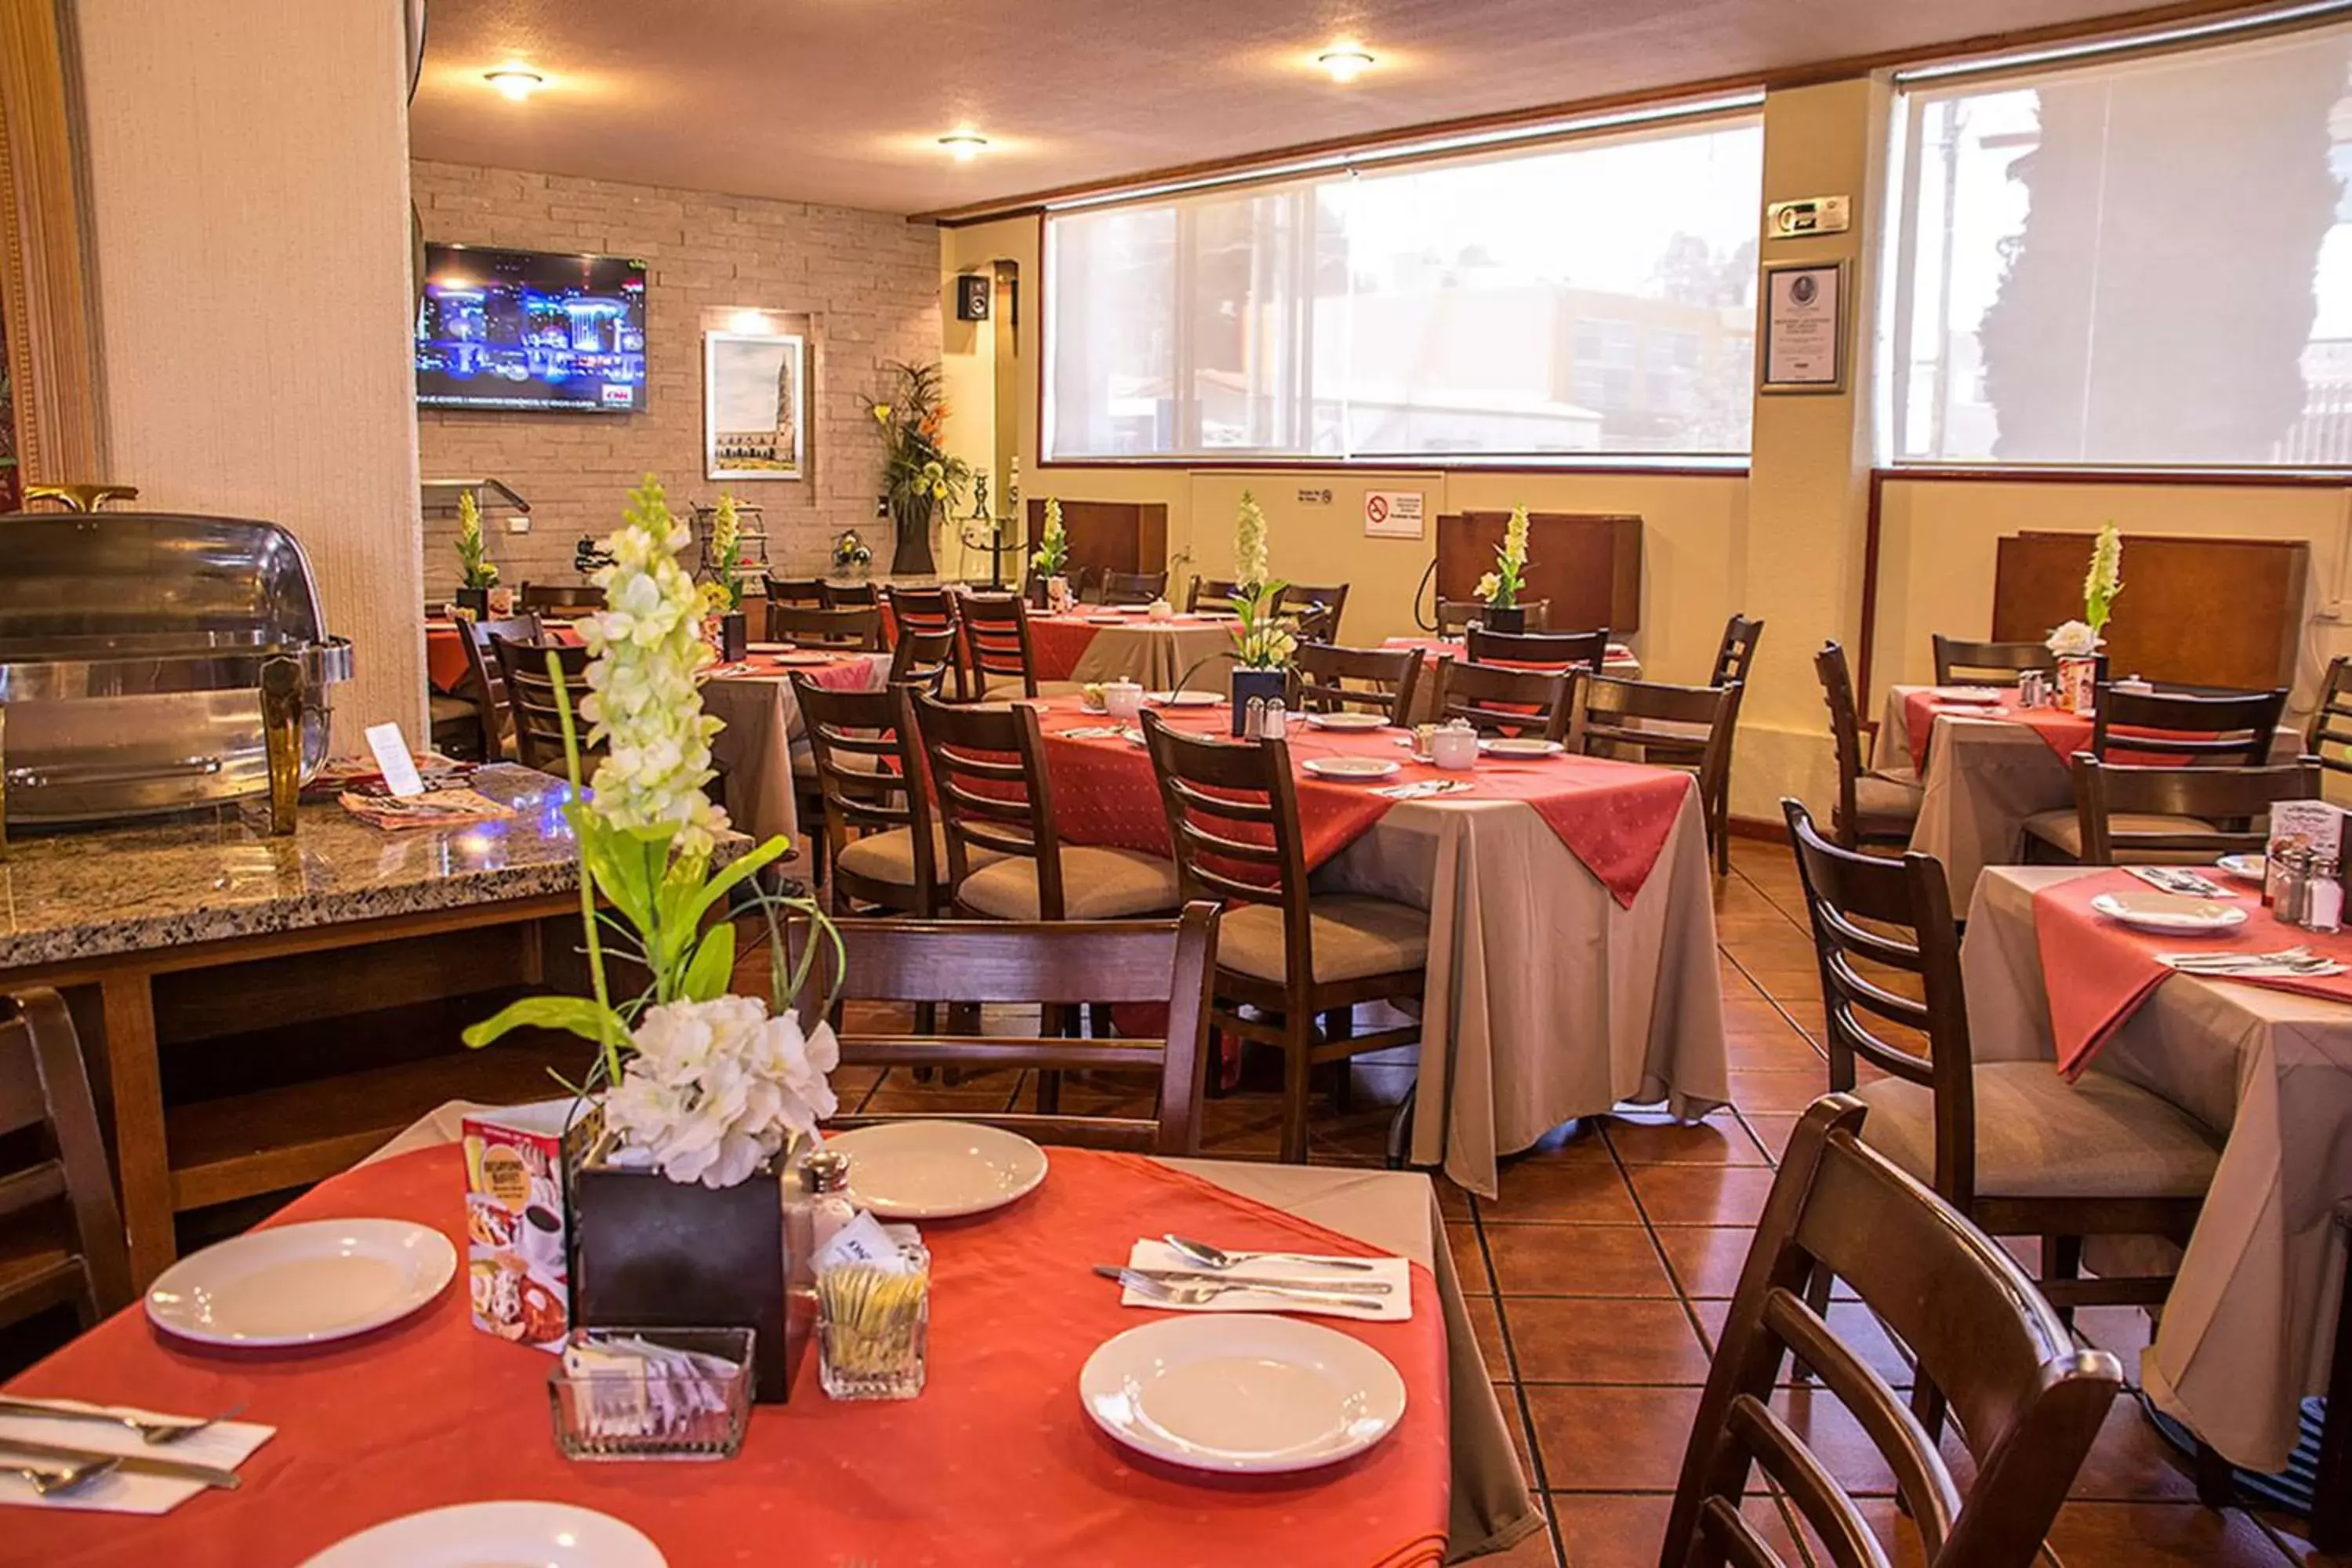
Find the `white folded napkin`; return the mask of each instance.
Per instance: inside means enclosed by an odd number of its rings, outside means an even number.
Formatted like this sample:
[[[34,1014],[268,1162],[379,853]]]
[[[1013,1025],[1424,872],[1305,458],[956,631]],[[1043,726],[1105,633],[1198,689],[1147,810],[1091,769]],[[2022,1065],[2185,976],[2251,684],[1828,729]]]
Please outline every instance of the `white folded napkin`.
[[[11,1436],[37,1445],[184,1462],[233,1470],[275,1434],[273,1426],[226,1421],[167,1444],[149,1444],[131,1429],[110,1420],[67,1421],[41,1417],[0,1415],[0,1465],[16,1456],[6,1446]],[[154,1515],[164,1514],[207,1488],[201,1482],[115,1470],[66,1493],[41,1498],[28,1482],[12,1472],[0,1475],[0,1504]],[[76,1401],[9,1396],[62,1410],[89,1410],[137,1418],[161,1420],[191,1419],[185,1415],[121,1405],[96,1406]],[[54,1468],[67,1462],[23,1455],[28,1462]]]
[[[1277,1294],[1235,1289],[1197,1304],[1178,1304],[1161,1300],[1130,1288],[1123,1289],[1121,1305],[1174,1311],[1254,1311],[1326,1315],[1365,1321],[1404,1321],[1412,1317],[1410,1265],[1405,1258],[1391,1257],[1365,1258],[1371,1269],[1330,1268],[1293,1261],[1245,1259],[1232,1269],[1211,1273],[1159,1239],[1139,1239],[1130,1250],[1128,1268],[1198,1273],[1213,1281],[1234,1283],[1254,1279],[1307,1289],[1339,1284],[1388,1283],[1389,1294],[1365,1298],[1379,1304],[1377,1310],[1324,1306]]]

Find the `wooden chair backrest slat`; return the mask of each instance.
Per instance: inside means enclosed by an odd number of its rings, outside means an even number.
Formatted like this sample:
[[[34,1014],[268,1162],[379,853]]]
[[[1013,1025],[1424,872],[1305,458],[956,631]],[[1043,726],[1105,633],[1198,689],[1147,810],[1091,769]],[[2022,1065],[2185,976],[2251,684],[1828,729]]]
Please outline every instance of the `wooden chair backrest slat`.
[[[493,637],[527,644],[541,641],[544,634],[541,619],[536,615],[495,620],[458,619],[457,626],[472,684],[472,690],[485,741],[484,760],[495,762],[501,758],[503,738],[509,731],[504,671],[490,650]]]
[[[1604,667],[1610,638],[1608,628],[1560,632],[1535,631],[1517,633],[1495,631],[1475,623],[1465,629],[1465,650],[1470,662],[1566,670],[1582,668],[1599,675]]]
[[[2288,694],[2284,687],[2269,691],[2208,694],[2123,691],[2104,681],[2096,685],[2091,752],[2103,760],[2153,759],[2181,756],[2258,767],[2268,761]]]
[[[1022,695],[1035,697],[1038,691],[1027,602],[1017,594],[974,594],[965,596],[960,621],[966,699],[976,701],[986,699],[992,680],[1018,682]]]
[[[2267,844],[2267,814],[2275,802],[2320,798],[2322,767],[2310,756],[2290,763],[2246,767],[2177,766],[2139,767],[2104,763],[2089,752],[2077,752],[2072,760],[2083,864],[2106,867],[2145,852],[2261,853]],[[2211,831],[2186,828],[2158,832],[2137,829],[2116,830],[2114,819],[2129,814],[2184,817],[2213,824]]]
[[[1570,721],[1570,679],[1565,673],[1477,664],[1448,659],[1438,665],[1439,707],[1445,719],[1462,718],[1484,733],[1510,732],[1539,734],[1547,740],[1564,741]]]
[[[604,755],[604,747],[588,742],[588,725],[578,718],[578,702],[587,693],[586,674],[591,657],[585,647],[569,644],[516,642],[493,635],[491,645],[506,687],[508,714],[516,738],[518,759],[523,765],[562,776],[567,773],[561,714],[549,666],[551,658],[561,671],[580,742],[583,765]]]
[[[1182,896],[1265,904],[1282,910],[1288,975],[1300,982],[1314,973],[1307,868],[1293,773],[1286,741],[1238,742],[1189,734],[1168,725],[1155,710],[1145,710],[1142,722],[1167,817]],[[1265,870],[1262,879],[1243,874],[1251,867]]]
[[[763,578],[764,597],[770,605],[787,605],[811,608],[822,608],[825,605],[824,584],[820,578],[782,578],[766,574]]]
[[[26,1163],[0,1173],[0,1251],[26,1261],[56,1251],[54,1267],[19,1271],[0,1290],[0,1327],[59,1304],[71,1304],[85,1329],[133,1300],[126,1236],[79,1040],[66,1005],[56,990],[37,986],[0,998],[0,1131],[25,1135]]]
[[[798,647],[851,651],[878,651],[882,645],[881,611],[873,605],[818,607],[770,602],[767,616],[767,640],[791,643]]]
[[[2018,675],[2033,670],[2055,673],[2058,657],[2041,642],[2000,642],[1970,640],[1933,635],[1934,663],[1937,685],[1963,683],[2015,685]]]
[[[1765,624],[1763,620],[1735,614],[1728,618],[1708,679],[1708,685],[1723,686],[1735,681],[1744,683],[1748,679]]]
[[[1840,794],[1832,822],[1840,845],[1853,849],[1858,840],[1857,784],[1864,769],[1856,700],[1846,657],[1841,645],[1833,640],[1825,642],[1813,658],[1816,673],[1831,719]]]
[[[1301,644],[1294,658],[1287,701],[1306,711],[1334,712],[1360,707],[1378,710],[1391,723],[1406,722],[1415,710],[1414,702],[1425,659],[1425,650],[1354,648],[1318,643]]]
[[[949,854],[948,882],[960,886],[973,869],[971,851],[976,848],[1034,860],[1043,918],[1059,921],[1066,908],[1058,836],[1054,824],[1051,781],[1036,710],[1025,704],[951,703],[918,692],[911,700]]]

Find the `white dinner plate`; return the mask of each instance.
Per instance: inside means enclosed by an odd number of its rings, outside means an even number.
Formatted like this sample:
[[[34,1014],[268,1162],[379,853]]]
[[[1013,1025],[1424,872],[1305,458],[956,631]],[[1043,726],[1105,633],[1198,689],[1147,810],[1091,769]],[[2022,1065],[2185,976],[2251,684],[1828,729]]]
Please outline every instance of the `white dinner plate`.
[[[1307,721],[1313,727],[1337,731],[1370,731],[1387,727],[1389,721],[1376,713],[1340,710],[1329,712],[1310,712],[1306,715]]]
[[[955,1217],[985,1212],[1008,1205],[1035,1188],[1047,1175],[1047,1158],[1039,1146],[1018,1134],[974,1123],[949,1120],[879,1124],[827,1136],[824,1145],[850,1156],[850,1200],[883,1218],[917,1220]]]
[[[1301,764],[1306,772],[1318,777],[1345,781],[1361,781],[1387,777],[1399,772],[1402,764],[1391,759],[1344,756],[1308,758]]]
[[[1226,700],[1216,692],[1186,689],[1174,691],[1153,691],[1146,694],[1148,701],[1158,706],[1181,708],[1201,708],[1219,706]]]
[[[780,653],[772,656],[778,663],[787,666],[807,666],[830,665],[840,656],[836,654],[812,650],[793,650]]]
[[[2244,924],[2248,917],[2243,908],[2210,900],[2165,893],[2105,892],[2094,897],[2091,906],[2097,913],[2138,929],[2176,933],[2224,931]]]
[[[300,1568],[667,1568],[666,1559],[649,1539],[631,1526],[602,1513],[567,1504],[519,1500],[469,1503],[430,1510],[386,1521],[350,1537],[307,1560]]]
[[[1120,614],[1109,613],[1089,615],[1084,617],[1087,624],[1098,626],[1120,626],[1125,624]]]
[[[793,646],[787,642],[758,641],[748,641],[745,646],[748,653],[772,655],[793,651]]]
[[[385,1219],[342,1219],[295,1224],[245,1233],[183,1258],[157,1279],[145,1296],[146,1315],[160,1328],[185,1339],[219,1345],[281,1346],[312,1343],[356,1335],[396,1321],[432,1301],[448,1284],[457,1268],[457,1251],[443,1232],[413,1222]]]
[[[1097,1347],[1080,1371],[1080,1396],[1088,1415],[1113,1438],[1146,1455],[1190,1468],[1221,1472],[1276,1473],[1313,1468],[1343,1459],[1371,1447],[1395,1426],[1406,1406],[1406,1388],[1394,1367],[1369,1345],[1330,1328],[1271,1314],[1223,1313],[1166,1318],[1121,1333]]]
[[[1536,757],[1559,754],[1567,749],[1562,742],[1537,737],[1496,737],[1480,740],[1479,750],[1486,754],[1507,757]]]
[[[1998,705],[2013,694],[1996,688],[1963,686],[1932,688],[1933,694],[1938,701],[1967,705]]]
[[[2266,857],[2257,854],[2233,854],[2221,857],[2215,863],[2217,867],[2231,877],[2257,883],[2264,882],[2266,876]]]
[[[1149,615],[1150,608],[1150,603],[1137,605],[1125,605],[1114,606],[1116,613],[1124,616],[1139,616]]]

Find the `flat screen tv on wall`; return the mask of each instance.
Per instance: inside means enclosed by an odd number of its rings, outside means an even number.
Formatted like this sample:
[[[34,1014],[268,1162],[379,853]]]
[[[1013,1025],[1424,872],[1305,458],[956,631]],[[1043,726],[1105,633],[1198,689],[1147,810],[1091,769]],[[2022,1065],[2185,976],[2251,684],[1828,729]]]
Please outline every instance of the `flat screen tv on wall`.
[[[425,246],[425,279],[415,332],[415,375],[419,405],[426,407],[628,414],[646,406],[646,264],[619,257],[555,254],[446,244]]]

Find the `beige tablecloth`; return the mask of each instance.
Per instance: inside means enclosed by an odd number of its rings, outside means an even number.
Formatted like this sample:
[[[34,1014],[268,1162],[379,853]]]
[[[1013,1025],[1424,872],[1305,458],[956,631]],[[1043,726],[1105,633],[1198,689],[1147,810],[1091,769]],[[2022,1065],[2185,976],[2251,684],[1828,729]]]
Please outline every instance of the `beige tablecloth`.
[[[1229,626],[1130,624],[1100,627],[1076,661],[1068,679],[1084,684],[1129,679],[1153,690],[1172,689],[1181,679],[1187,689],[1224,692],[1229,689],[1233,660],[1219,656],[1231,653],[1234,645]]]
[[[1497,1194],[1497,1158],[1528,1148],[1567,1119],[1603,1113],[1621,1101],[1664,1102],[1677,1115],[1694,1119],[1728,1100],[1727,1063],[1706,842],[1694,785],[1655,868],[1628,910],[1621,905],[1526,802],[1444,798],[1402,802],[1316,874],[1315,888],[1377,895],[1430,910],[1432,921],[1412,1159],[1486,1196]]]
[[[1472,1327],[1429,1180],[1417,1173],[1173,1158],[1165,1163],[1226,1189],[1428,1267],[1435,1276],[1446,1319],[1452,1479],[1448,1562],[1499,1552],[1541,1527]],[[364,1163],[456,1141],[464,1117],[486,1108],[455,1100],[438,1108],[371,1155]]]
[[[2295,1438],[2299,1398],[2325,1391],[2346,1265],[2340,1231],[2330,1221],[2335,1205],[2352,1198],[2352,1006],[2256,986],[2175,975],[2163,982],[2094,1059],[2093,1070],[2112,1073],[2162,1095],[2226,1139],[2216,1177],[2141,1367],[2150,1396],[2235,1463],[2261,1472],[2283,1469]],[[2078,868],[1991,868],[1978,884],[1961,960],[1977,1060],[2051,1058],[2055,1057],[2031,906],[2034,889],[2085,873]]]
[[[2073,807],[2074,795],[2070,765],[2038,732],[2024,724],[1946,714],[1937,716],[1931,734],[1922,806],[1909,847],[1942,860],[1956,907],[1967,908],[1979,872],[1986,867],[2016,864],[2021,860],[2025,821],[2042,812]],[[1918,777],[1917,760],[1912,756],[1904,700],[1919,686],[1891,686],[1872,754],[1874,770],[1895,777]],[[2282,728],[2275,738],[2273,761],[2290,761],[2301,751],[2300,732]]]
[[[801,852],[791,757],[793,741],[802,734],[802,721],[789,679],[780,673],[713,678],[701,688],[706,711],[722,720],[724,727],[711,742],[712,763],[719,774],[724,805],[736,828],[760,841],[780,834],[793,839],[796,858]],[[865,689],[877,689],[887,676],[888,655],[867,655]]]

